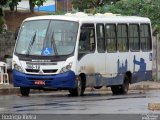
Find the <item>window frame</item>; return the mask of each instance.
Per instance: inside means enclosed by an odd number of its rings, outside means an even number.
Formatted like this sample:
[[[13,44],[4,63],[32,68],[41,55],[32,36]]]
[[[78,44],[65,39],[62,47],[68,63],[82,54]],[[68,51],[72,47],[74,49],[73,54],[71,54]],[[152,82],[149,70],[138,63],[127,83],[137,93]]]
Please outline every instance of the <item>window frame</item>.
[[[128,37],[129,37],[128,32],[128,24],[126,23],[117,23],[117,27],[116,25],[117,29],[116,31],[117,33],[117,51],[122,52],[128,52],[129,50],[129,41]],[[121,34],[121,38],[124,38],[122,39],[126,38],[126,41],[124,42],[128,42],[124,45],[126,45],[127,49],[123,50],[119,50],[119,46],[118,35],[118,27],[119,25],[123,26],[124,24],[126,27],[126,35],[128,36],[125,37],[122,36],[122,34]]]
[[[140,40],[140,27],[139,23],[130,23],[128,29],[128,34],[129,46],[129,50],[132,52],[139,52],[141,49],[140,43],[141,45]],[[130,26],[131,25],[137,25],[138,27],[138,37],[139,45],[139,49],[135,50],[131,49],[130,38],[129,34],[130,32],[130,28],[129,30]]]
[[[79,61],[82,57],[83,59],[83,55],[84,57],[85,55],[95,53],[96,49],[96,36],[95,29],[96,31],[95,24],[96,23],[82,23],[80,26],[80,35],[78,39],[78,59]],[[92,28],[93,30],[94,46],[94,49],[92,50],[88,50],[90,49],[86,50],[82,51],[84,50],[80,50],[80,41],[81,37],[80,39],[81,35],[81,32],[83,28],[83,26],[87,28],[87,27],[90,28],[91,29]],[[91,28],[90,25],[92,26]],[[90,47],[90,44],[89,45]],[[87,26],[87,25],[88,25],[88,26]]]
[[[146,52],[153,50],[152,49],[152,38],[151,31],[151,27],[150,23],[141,23],[139,27],[140,31],[139,35],[140,34],[140,47],[141,51]],[[141,31],[142,33],[141,28],[142,25],[147,25],[148,27],[148,32],[149,38],[150,46],[149,50],[148,48],[146,49],[142,49],[142,45],[141,44],[142,44],[141,40],[142,42],[141,37]]]
[[[106,51],[106,46],[105,33],[105,25],[102,23],[97,23],[96,26],[96,32],[95,30],[97,39],[96,42],[97,52],[100,53],[105,53]],[[97,32],[98,28],[97,30],[98,26],[101,26],[102,24],[103,30],[103,37],[104,41],[103,39],[104,46],[103,47],[105,48],[101,48],[104,50],[100,51],[99,48],[98,44],[99,42],[98,38],[99,40],[98,34],[98,30]],[[101,37],[101,39],[102,39],[102,38]]]
[[[117,34],[116,30],[117,32],[117,27],[116,23],[106,23],[104,27],[105,31],[105,37],[106,45],[105,43],[106,49],[106,51],[109,53],[116,53],[117,51]],[[108,25],[112,26],[110,25],[114,26],[115,30],[114,29],[115,36],[114,40],[115,38],[115,48],[116,46],[115,50],[112,51],[108,49],[108,39],[111,39],[107,37],[106,32],[106,26]]]

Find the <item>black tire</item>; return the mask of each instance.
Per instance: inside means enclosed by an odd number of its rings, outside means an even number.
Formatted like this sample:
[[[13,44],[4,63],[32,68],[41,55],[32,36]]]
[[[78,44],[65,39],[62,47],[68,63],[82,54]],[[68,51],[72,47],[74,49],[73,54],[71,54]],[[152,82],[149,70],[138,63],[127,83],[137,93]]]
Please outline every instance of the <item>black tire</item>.
[[[111,86],[111,88],[112,94],[116,95],[120,94],[119,91],[119,87],[121,86],[118,86],[114,85],[116,86]]]
[[[20,91],[22,96],[29,96],[30,90],[30,88],[26,87],[20,87]]]
[[[71,89],[69,90],[70,96],[83,96],[84,94],[84,93],[86,86],[86,81],[85,83],[86,80],[81,78],[80,76],[79,79],[77,81],[77,88],[73,89]]]
[[[120,94],[127,94],[129,89],[129,79],[127,75],[126,75],[124,79],[123,85],[121,85],[120,92]]]
[[[122,85],[119,85],[111,86],[112,93],[115,95],[122,94],[127,94],[127,93],[129,89],[129,82],[130,84],[129,80],[130,81],[127,75],[124,77],[124,81]]]

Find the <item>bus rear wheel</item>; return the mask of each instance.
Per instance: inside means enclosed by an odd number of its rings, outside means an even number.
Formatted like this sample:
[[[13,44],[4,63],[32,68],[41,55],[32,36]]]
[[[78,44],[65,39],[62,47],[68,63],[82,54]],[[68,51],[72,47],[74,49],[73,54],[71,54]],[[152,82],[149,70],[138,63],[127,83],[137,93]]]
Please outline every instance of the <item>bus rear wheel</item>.
[[[112,93],[116,95],[119,94],[127,94],[127,93],[129,89],[129,82],[130,84],[129,79],[127,75],[124,77],[124,81],[122,85],[117,85],[111,86]]]
[[[29,96],[30,90],[30,88],[26,87],[20,87],[20,91],[22,96]]]
[[[129,82],[130,84],[128,76],[126,75],[124,79],[124,81],[120,88],[120,93],[123,94],[127,94],[127,93],[129,89]]]
[[[120,94],[119,93],[119,86],[113,85],[115,86],[111,86],[111,90],[114,95]]]
[[[84,95],[85,87],[86,87],[85,84],[86,84],[85,79],[80,76],[79,75],[77,82],[77,88],[73,89],[71,89],[69,90],[70,96],[83,96]]]

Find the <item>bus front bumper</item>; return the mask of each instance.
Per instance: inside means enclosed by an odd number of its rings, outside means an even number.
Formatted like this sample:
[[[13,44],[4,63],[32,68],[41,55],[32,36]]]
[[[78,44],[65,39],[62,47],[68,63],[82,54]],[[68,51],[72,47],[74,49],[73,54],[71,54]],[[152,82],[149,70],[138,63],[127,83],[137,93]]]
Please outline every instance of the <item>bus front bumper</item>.
[[[18,71],[14,70],[13,71],[13,82],[15,87],[22,87],[39,88],[43,88],[47,87],[57,89],[71,89],[76,88],[76,76],[74,72],[73,71],[69,71],[64,73],[53,75],[34,75],[22,73]]]

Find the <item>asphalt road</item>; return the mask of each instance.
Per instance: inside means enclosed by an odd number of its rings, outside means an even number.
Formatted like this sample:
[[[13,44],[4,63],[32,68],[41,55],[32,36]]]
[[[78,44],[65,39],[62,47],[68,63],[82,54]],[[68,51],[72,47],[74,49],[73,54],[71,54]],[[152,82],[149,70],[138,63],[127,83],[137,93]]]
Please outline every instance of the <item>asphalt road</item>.
[[[160,90],[143,91],[135,90],[134,91],[130,91],[129,94],[125,95],[113,95],[109,92],[87,92],[85,96],[81,97],[68,97],[68,93],[66,92],[41,93],[32,94],[31,93],[29,97],[22,97],[18,95],[5,95],[0,97],[0,112],[1,114],[0,119],[7,120],[7,117],[15,117],[16,119],[21,118],[22,120],[27,118],[39,120],[51,120],[49,119],[56,120],[64,120],[62,119],[69,120],[75,119],[78,120],[99,120],[103,119],[103,120],[107,118],[107,120],[148,120],[152,119],[156,120],[160,120],[160,111],[152,111],[148,110],[148,103],[159,102],[160,100]],[[7,115],[11,115],[12,116],[7,116]],[[13,115],[17,115],[18,116],[13,116]],[[26,115],[30,115],[29,117]]]

